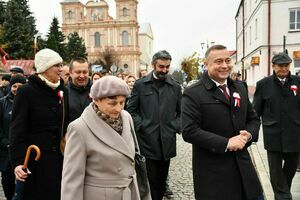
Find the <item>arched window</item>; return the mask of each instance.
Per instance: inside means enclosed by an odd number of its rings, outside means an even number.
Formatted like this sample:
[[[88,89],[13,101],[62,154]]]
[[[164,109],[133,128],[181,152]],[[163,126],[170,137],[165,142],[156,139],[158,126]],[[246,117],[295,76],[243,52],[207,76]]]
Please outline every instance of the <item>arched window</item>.
[[[122,10],[123,17],[124,16],[128,16],[128,10],[125,6]]]
[[[128,32],[127,31],[123,31],[122,34],[122,45],[124,46],[128,46],[129,44],[128,36]]]
[[[67,17],[68,19],[72,19],[73,17],[73,13],[70,9],[67,13]]]
[[[95,47],[100,47],[100,34],[101,33],[97,32],[95,34]]]

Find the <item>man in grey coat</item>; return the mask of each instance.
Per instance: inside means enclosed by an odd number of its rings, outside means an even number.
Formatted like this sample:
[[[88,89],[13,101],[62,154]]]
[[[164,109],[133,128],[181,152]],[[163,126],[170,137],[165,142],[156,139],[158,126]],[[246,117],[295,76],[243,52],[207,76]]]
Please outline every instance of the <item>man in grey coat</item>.
[[[253,104],[258,115],[262,117],[262,121],[264,140],[264,146],[267,151],[271,183],[273,188],[276,200],[292,200],[292,196],[290,191],[292,180],[296,172],[298,163],[300,148],[300,89],[300,78],[290,74],[290,64],[292,61],[288,55],[284,53],[279,53],[273,57],[272,61],[273,65],[274,74],[257,82],[256,90],[254,96]]]
[[[152,59],[153,71],[146,76],[136,81],[129,100],[127,110],[132,115],[134,122],[138,140],[142,154],[146,157],[147,171],[150,185],[152,200],[161,200],[165,191],[167,177],[171,158],[176,156],[176,133],[180,132],[181,95],[181,86],[168,74],[172,58],[168,52],[164,50],[155,53]]]

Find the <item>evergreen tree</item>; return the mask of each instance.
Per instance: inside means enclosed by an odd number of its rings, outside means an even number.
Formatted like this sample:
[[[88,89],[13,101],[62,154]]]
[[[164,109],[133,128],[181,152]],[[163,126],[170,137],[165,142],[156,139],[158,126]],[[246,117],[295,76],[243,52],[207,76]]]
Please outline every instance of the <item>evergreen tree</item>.
[[[0,1],[0,12],[1,10],[0,15],[0,29],[3,24],[5,20],[5,2],[1,0]]]
[[[1,10],[0,15],[0,46],[1,48],[5,48],[6,46],[5,41],[4,43],[3,32],[3,24],[5,20],[5,2],[4,2],[0,0],[0,12]]]
[[[86,49],[83,38],[80,37],[77,32],[75,32],[68,35],[68,41],[66,49],[66,53],[67,57],[66,61],[68,62],[71,61],[72,58],[80,57],[87,58],[88,53],[87,55]]]
[[[46,48],[47,44],[47,41],[42,38],[43,37],[38,37],[37,40],[38,50],[40,50]]]
[[[29,8],[28,4],[28,0],[9,0],[6,5],[5,20],[3,24],[3,40],[7,45],[6,52],[14,59],[18,59],[22,58],[24,59],[33,58],[34,50],[33,48],[34,36],[37,32],[36,29],[35,20]]]
[[[47,37],[48,39],[46,43],[46,47],[55,51],[60,54],[60,56],[64,59],[66,58],[65,49],[65,42],[64,44],[65,37],[60,29],[59,22],[57,18],[58,17],[53,17],[49,32],[48,31]]]

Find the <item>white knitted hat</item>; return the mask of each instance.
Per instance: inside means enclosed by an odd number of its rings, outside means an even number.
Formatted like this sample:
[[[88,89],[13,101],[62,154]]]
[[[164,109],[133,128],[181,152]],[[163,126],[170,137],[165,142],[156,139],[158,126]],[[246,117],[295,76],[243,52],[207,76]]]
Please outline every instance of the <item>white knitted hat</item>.
[[[45,49],[40,50],[37,54],[36,52],[34,63],[35,61],[35,65],[36,71],[38,74],[43,72],[52,67],[52,66],[63,62],[63,60],[60,55],[56,52],[50,49],[45,48]]]

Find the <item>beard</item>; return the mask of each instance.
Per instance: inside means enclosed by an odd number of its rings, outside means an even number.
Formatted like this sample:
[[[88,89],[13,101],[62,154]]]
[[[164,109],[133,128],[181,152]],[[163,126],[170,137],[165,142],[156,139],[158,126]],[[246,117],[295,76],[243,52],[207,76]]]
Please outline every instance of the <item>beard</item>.
[[[165,80],[168,73],[169,72],[161,72],[155,71],[155,74],[160,81],[164,81]]]

